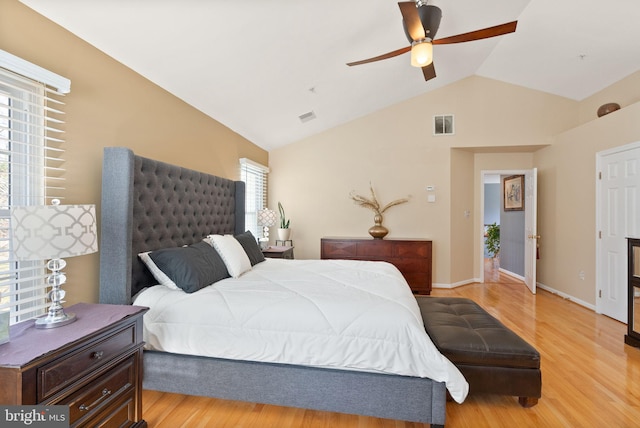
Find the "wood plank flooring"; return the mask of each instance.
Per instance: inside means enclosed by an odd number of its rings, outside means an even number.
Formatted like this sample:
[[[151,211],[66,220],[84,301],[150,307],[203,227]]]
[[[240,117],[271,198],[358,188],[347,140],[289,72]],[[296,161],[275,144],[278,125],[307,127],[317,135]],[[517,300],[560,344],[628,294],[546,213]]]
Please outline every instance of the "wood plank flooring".
[[[446,426],[454,428],[475,427],[587,427],[628,428],[640,426],[640,350],[624,344],[625,325],[541,289],[533,296],[520,281],[494,271],[485,271],[485,284],[471,284],[451,290],[435,289],[432,296],[455,296],[471,298],[534,346],[541,353],[542,381],[542,397],[534,408],[527,409],[520,407],[515,397],[487,395],[471,396],[463,403],[448,402]],[[326,428],[330,427],[361,428],[425,428],[429,425],[358,416],[164,393],[153,391],[143,391],[143,415],[150,427],[166,428],[187,427],[223,427]]]

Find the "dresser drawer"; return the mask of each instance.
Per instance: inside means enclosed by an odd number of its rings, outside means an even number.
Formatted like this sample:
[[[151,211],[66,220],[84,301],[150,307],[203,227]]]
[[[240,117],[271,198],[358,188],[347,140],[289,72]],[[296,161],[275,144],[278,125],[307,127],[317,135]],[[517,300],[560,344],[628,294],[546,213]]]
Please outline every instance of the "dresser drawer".
[[[431,290],[432,252],[432,242],[424,239],[390,239],[348,238],[329,237],[321,239],[321,259],[349,259],[379,261],[386,261],[396,266],[404,276],[414,293],[429,294]]]
[[[369,260],[382,260],[385,258],[392,256],[392,243],[388,241],[378,240],[370,240],[372,241],[358,243],[357,248],[357,256],[364,259]]]
[[[329,259],[354,258],[357,253],[357,242],[341,241],[322,241],[321,246],[321,258],[325,259]]]
[[[409,272],[407,273],[403,273],[403,275],[413,291],[422,291],[429,290],[430,292],[429,273]]]
[[[70,408],[70,422],[72,425],[81,423],[91,418],[103,409],[111,404],[128,391],[134,388],[136,380],[137,370],[137,354],[129,357],[116,365],[104,374],[76,393],[56,403],[57,404],[67,404]]]
[[[425,259],[415,258],[393,258],[388,260],[397,267],[403,274],[411,272],[420,273],[425,273],[429,272],[430,268]]]
[[[132,323],[125,328],[102,340],[97,341],[73,353],[56,360],[38,369],[38,402],[42,401],[63,389],[89,372],[130,349],[136,345],[136,324]]]
[[[431,242],[413,241],[396,241],[393,246],[393,257],[419,258],[425,259],[431,257]]]

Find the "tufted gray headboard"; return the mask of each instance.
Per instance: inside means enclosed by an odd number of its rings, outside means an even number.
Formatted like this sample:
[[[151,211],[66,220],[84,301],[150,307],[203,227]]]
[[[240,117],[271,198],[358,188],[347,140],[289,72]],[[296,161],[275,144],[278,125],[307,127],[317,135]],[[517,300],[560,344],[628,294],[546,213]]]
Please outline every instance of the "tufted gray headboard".
[[[130,149],[119,147],[104,148],[102,179],[100,269],[100,303],[130,304],[133,296],[144,288],[157,283],[136,255],[142,252],[191,244],[201,240],[209,234],[238,234],[244,231],[245,186],[243,182],[226,179],[135,155]]]

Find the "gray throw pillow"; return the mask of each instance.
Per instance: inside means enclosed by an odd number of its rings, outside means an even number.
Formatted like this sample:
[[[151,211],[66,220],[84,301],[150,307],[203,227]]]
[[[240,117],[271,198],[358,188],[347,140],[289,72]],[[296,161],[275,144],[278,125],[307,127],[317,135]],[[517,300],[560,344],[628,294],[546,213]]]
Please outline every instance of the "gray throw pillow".
[[[180,288],[189,294],[199,290],[220,280],[230,277],[225,265],[220,256],[208,243],[202,241],[185,247],[179,247],[159,250],[151,252],[149,256],[160,270],[176,284]]]
[[[251,267],[265,260],[264,254],[262,252],[258,244],[256,239],[250,231],[245,232],[235,236],[236,239],[241,245],[245,251],[251,263]]]

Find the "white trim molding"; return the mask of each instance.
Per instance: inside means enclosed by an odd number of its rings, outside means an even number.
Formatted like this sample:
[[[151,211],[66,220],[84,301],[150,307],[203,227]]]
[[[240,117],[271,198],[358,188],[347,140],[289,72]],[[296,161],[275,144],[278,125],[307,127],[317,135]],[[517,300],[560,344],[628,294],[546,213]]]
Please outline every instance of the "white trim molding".
[[[0,67],[10,70],[25,77],[44,84],[53,88],[60,93],[66,94],[70,92],[71,81],[68,79],[50,71],[38,66],[0,49]]]

